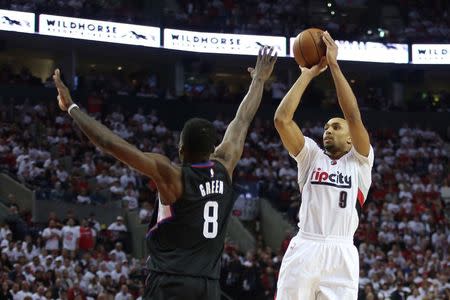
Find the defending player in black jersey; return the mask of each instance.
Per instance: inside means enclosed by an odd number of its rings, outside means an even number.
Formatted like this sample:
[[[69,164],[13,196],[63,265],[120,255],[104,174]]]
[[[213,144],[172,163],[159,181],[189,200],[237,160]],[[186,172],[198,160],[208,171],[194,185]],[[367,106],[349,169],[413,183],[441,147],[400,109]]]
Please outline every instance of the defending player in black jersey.
[[[58,91],[58,102],[61,109],[68,112],[88,138],[99,148],[150,178],[156,183],[159,194],[158,205],[147,235],[150,253],[149,262],[150,274],[146,281],[145,299],[155,299],[212,300],[220,298],[219,276],[220,260],[227,225],[234,200],[231,181],[233,171],[242,154],[244,144],[249,126],[261,102],[264,84],[272,72],[277,56],[269,46],[260,49],[255,68],[248,68],[252,79],[248,92],[240,105],[235,117],[229,125],[221,143],[215,148],[216,136],[215,129],[209,121],[202,119],[192,119],[186,122],[181,134],[179,153],[182,166],[173,165],[168,158],[159,154],[142,152],[84,113],[73,102],[67,88],[60,79],[60,71],[56,70],[53,77]]]

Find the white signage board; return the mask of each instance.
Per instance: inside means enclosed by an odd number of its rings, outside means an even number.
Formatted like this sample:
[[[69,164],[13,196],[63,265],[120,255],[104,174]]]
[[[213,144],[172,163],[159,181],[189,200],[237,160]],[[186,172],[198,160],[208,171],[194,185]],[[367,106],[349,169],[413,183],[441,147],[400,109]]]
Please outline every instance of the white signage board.
[[[260,47],[265,45],[274,47],[280,57],[286,56],[286,38],[279,36],[244,35],[238,34],[213,33],[207,32],[199,32],[171,29],[164,29],[164,48],[187,51],[206,53],[239,54],[237,55],[257,55]]]
[[[48,35],[68,38],[72,38],[95,41],[109,42],[113,43],[134,45],[150,47],[160,47],[160,28],[156,27],[145,26],[129,24],[95,20],[75,18],[42,14],[39,17],[39,34]]]
[[[21,32],[30,33],[35,33],[35,14],[33,13],[5,10],[0,9],[0,30],[9,31]]]
[[[387,43],[387,44],[371,42],[343,41],[335,40],[338,47],[338,60],[349,61],[374,62],[381,63],[409,63],[408,44],[403,44]],[[295,37],[290,38],[290,56],[294,57],[292,48],[294,43]]]
[[[450,44],[412,44],[412,64],[450,64]]]

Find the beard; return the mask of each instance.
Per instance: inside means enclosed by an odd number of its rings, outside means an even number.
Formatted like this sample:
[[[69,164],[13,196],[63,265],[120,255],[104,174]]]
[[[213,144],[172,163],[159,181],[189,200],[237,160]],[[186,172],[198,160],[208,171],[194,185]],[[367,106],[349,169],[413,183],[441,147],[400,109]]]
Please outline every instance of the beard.
[[[331,153],[335,152],[336,148],[337,147],[333,144],[324,144],[324,149],[329,152]]]

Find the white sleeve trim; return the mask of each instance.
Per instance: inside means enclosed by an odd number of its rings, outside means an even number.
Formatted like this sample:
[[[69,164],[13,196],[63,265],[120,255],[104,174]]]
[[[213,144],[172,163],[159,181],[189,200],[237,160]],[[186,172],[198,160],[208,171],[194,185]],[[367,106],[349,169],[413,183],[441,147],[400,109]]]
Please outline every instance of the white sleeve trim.
[[[374,151],[372,146],[370,145],[369,153],[367,157],[363,155],[358,152],[357,151],[354,146],[352,146],[351,151],[357,160],[362,164],[367,164],[372,168],[374,161]]]
[[[303,148],[300,151],[297,155],[298,156],[295,156],[291,153],[288,154],[293,158],[299,163],[300,163],[304,160],[307,153],[309,151],[316,147],[318,148],[317,144],[310,138],[308,137],[304,137],[305,141]]]
[[[305,183],[310,169],[312,164],[316,158],[318,154],[321,151],[317,144],[311,139],[305,136],[305,142],[303,147],[297,156],[295,156],[290,153],[290,156],[294,158],[297,162],[298,174],[297,178],[300,190],[302,192]]]

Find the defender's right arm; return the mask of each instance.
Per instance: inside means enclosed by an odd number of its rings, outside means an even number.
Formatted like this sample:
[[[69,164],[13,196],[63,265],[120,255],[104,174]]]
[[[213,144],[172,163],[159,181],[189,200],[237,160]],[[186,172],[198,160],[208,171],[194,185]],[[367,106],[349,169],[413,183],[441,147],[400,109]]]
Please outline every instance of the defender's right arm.
[[[79,109],[78,106],[74,106],[69,90],[61,80],[59,69],[56,69],[53,77],[58,93],[58,103],[61,110],[67,111],[72,118],[78,126],[89,139],[94,144],[104,152],[111,155],[131,167],[154,180],[162,197],[160,201],[164,204],[171,204],[176,201],[182,192],[181,173],[180,168],[174,166],[167,157],[156,153],[144,153],[137,148],[126,141],[102,124]],[[69,107],[73,107],[71,112],[69,113]]]
[[[309,69],[305,68],[301,68],[302,72],[300,76],[282,100],[277,109],[274,118],[275,127],[280,136],[285,149],[293,156],[297,156],[303,148],[305,141],[304,137],[299,127],[293,119],[296,110],[301,100],[301,98],[308,85],[312,79],[321,73],[327,68],[325,59],[323,58],[319,64]]]

